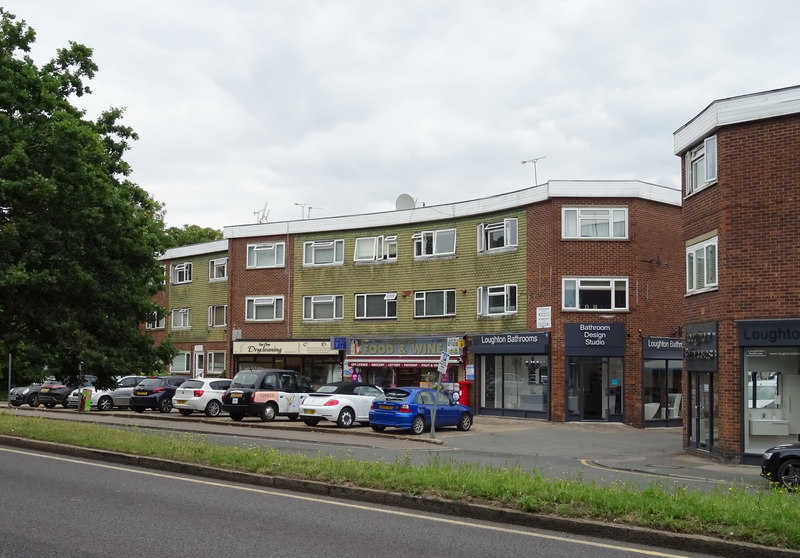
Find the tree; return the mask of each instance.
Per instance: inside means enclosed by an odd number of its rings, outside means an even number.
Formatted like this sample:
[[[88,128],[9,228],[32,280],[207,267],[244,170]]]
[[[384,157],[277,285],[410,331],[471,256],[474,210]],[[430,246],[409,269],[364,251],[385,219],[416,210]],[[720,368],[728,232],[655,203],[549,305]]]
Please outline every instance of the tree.
[[[168,248],[170,248],[219,240],[223,240],[223,235],[221,231],[210,228],[204,228],[197,225],[191,225],[185,224],[182,228],[172,227],[165,230],[168,238]]]
[[[110,108],[92,122],[70,100],[91,93],[87,83],[97,71],[91,49],[72,41],[49,62],[39,69],[27,54],[35,40],[35,30],[0,7],[0,247],[0,347],[33,364],[45,365],[60,378],[73,381],[83,374],[96,374],[106,386],[113,376],[162,370],[176,352],[169,342],[156,347],[140,326],[160,310],[152,298],[163,282],[163,270],[156,258],[167,248],[162,206],[141,188],[127,179],[131,170],[122,157],[137,136],[132,129],[121,124],[122,109]]]

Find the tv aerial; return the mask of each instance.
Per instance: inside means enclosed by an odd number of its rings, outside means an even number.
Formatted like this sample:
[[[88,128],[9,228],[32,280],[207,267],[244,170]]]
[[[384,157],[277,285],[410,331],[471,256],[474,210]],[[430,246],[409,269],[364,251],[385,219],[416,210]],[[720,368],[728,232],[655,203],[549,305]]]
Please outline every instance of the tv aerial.
[[[257,223],[266,223],[268,220],[269,211],[267,208],[269,202],[265,202],[263,209],[254,212],[255,217]]]

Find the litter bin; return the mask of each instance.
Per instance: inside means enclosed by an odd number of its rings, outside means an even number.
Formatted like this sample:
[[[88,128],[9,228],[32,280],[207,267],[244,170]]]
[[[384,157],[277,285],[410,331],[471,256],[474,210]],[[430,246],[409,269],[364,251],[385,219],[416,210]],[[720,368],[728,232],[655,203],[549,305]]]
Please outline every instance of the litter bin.
[[[469,406],[470,392],[472,381],[462,380],[458,382],[460,395],[459,398],[459,403],[462,405]]]
[[[88,388],[83,388],[80,393],[80,400],[78,408],[78,412],[86,412],[90,411],[91,407],[91,402],[92,390]]]

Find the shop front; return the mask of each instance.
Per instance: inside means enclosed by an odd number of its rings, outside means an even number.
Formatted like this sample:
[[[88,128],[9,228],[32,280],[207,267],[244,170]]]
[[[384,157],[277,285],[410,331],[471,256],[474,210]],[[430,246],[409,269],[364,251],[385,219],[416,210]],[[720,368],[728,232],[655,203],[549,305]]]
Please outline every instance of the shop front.
[[[477,334],[472,337],[471,349],[480,383],[479,414],[549,419],[550,410],[550,332],[525,332],[523,333]]]
[[[255,367],[285,369],[297,371],[309,378],[315,387],[342,379],[342,363],[340,352],[331,348],[330,340],[295,340],[291,341],[233,341],[233,347],[234,371]]]
[[[681,426],[682,392],[682,385],[681,381],[683,364],[684,348],[683,338],[653,337],[643,337],[642,341],[643,371],[642,377],[643,385],[643,410],[645,426]]]
[[[463,337],[415,337],[393,338],[349,338],[348,352],[345,356],[345,376],[382,387],[402,386],[431,385],[438,380],[438,367],[444,351],[448,354],[447,369],[440,380],[450,388],[454,388],[453,384],[457,381],[462,359]]]
[[[603,421],[618,422],[623,420],[623,379],[625,344],[625,332],[623,324],[615,323],[565,323],[566,389],[568,421]]]
[[[744,320],[737,322],[743,374],[743,431],[745,462],[760,462],[761,454],[770,447],[785,443],[797,442],[800,437],[800,319],[780,320]]]

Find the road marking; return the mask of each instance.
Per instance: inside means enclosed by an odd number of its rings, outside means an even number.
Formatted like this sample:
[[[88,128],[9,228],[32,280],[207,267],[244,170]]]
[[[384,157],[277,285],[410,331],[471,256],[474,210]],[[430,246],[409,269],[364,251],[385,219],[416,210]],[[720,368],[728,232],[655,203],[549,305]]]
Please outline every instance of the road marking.
[[[303,495],[260,488],[186,477],[121,466],[90,462],[83,460],[8,448],[0,446],[0,451],[106,469],[154,477],[266,495],[360,510],[419,519],[419,513],[406,512],[341,501],[334,499]],[[534,533],[514,528],[480,524],[471,522],[425,515],[426,519],[440,523],[504,533],[529,536],[529,537],[570,543],[585,546],[628,552],[635,554],[665,558],[687,558],[687,555],[672,554],[598,542],[577,540],[567,537]]]

